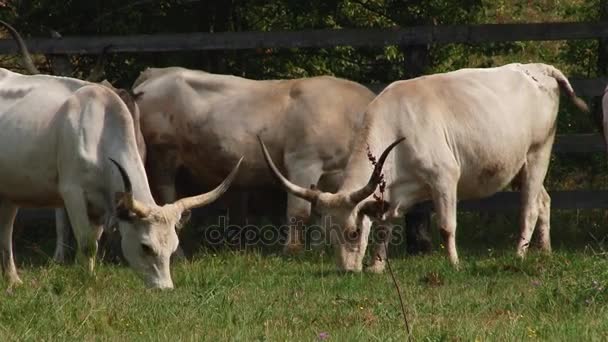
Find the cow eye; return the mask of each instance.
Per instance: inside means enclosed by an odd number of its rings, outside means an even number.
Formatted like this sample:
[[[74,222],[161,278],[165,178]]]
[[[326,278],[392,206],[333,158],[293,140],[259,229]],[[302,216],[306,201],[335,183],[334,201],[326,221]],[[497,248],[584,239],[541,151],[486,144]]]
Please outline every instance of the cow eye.
[[[155,254],[155,253],[151,246],[145,243],[141,243],[141,248],[144,254],[151,256],[154,256]]]

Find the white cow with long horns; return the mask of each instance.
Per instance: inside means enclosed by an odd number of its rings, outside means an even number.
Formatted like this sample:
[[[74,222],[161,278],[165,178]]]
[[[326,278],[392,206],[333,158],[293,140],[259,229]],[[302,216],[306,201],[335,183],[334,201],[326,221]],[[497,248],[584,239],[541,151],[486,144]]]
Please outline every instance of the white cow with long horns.
[[[93,273],[98,238],[104,225],[110,226],[117,221],[122,237],[123,254],[131,266],[151,288],[173,288],[170,271],[170,256],[179,245],[175,228],[184,212],[192,208],[205,205],[217,199],[229,186],[236,174],[240,161],[225,180],[209,193],[187,198],[159,207],[152,198],[141,157],[138,151],[133,120],[125,103],[109,88],[75,79],[42,75],[26,76],[0,68],[0,126],[3,133],[0,137],[0,242],[3,270],[10,284],[22,283],[15,268],[12,247],[13,224],[18,208],[22,206],[66,207],[79,246],[80,258]]]
[[[456,209],[458,200],[486,197],[502,189],[519,175],[522,201],[521,231],[517,249],[518,255],[524,257],[537,221],[539,225],[541,248],[550,252],[549,218],[550,214],[550,198],[543,185],[548,166],[557,125],[560,89],[582,110],[588,111],[586,104],[576,96],[566,77],[553,66],[542,64],[510,64],[501,67],[482,69],[466,69],[393,83],[372,101],[366,112],[366,127],[346,167],[344,184],[338,193],[332,194],[294,184],[282,176],[271,160],[271,156],[262,144],[268,164],[288,192],[311,202],[330,219],[331,227],[327,227],[336,250],[338,266],[344,270],[361,271],[372,220],[391,231],[390,222],[416,203],[432,199],[437,214],[438,223],[451,263],[457,265],[459,261],[456,248]],[[381,271],[385,268],[386,251],[384,243],[379,243],[369,271]],[[382,202],[372,197],[383,173],[386,187]],[[375,156],[384,150],[371,177],[367,148]]]

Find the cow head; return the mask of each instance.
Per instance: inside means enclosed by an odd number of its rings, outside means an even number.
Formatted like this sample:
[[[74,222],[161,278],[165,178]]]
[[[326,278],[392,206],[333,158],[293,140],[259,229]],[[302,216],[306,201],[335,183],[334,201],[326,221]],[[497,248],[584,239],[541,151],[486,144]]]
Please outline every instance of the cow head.
[[[273,162],[267,149],[262,140],[258,137],[266,161],[272,172],[282,185],[289,193],[313,203],[315,207],[324,217],[325,230],[329,234],[331,243],[334,248],[337,265],[339,269],[346,271],[361,271],[363,258],[371,226],[370,212],[376,206],[375,201],[365,200],[373,194],[381,180],[382,168],[385,161],[391,150],[405,138],[400,138],[387,147],[381,155],[367,184],[360,189],[352,192],[340,192],[336,193],[322,192],[316,189],[307,189],[292,183],[282,175]]]
[[[131,182],[127,173],[123,167],[114,160],[110,159],[118,169],[122,178],[125,191],[116,193],[116,214],[122,239],[121,244],[123,254],[129,264],[143,279],[148,287],[155,288],[174,288],[170,272],[170,257],[176,250],[179,242],[176,231],[183,223],[183,219],[188,216],[190,209],[207,205],[219,198],[229,187],[236,175],[243,158],[242,157],[232,171],[218,187],[207,193],[181,199],[173,203],[162,206],[145,204],[135,199],[133,195]]]

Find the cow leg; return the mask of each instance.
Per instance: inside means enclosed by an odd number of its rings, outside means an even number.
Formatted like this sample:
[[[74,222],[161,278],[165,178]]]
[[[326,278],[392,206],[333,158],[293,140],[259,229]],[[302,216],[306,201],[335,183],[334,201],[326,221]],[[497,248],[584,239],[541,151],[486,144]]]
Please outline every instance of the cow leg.
[[[371,255],[372,261],[370,265],[366,269],[366,271],[374,273],[381,273],[384,271],[386,264],[386,260],[388,256],[388,245],[391,238],[392,232],[394,228],[394,224],[387,223],[383,224],[373,223],[372,226],[372,230],[374,233],[374,237],[373,241],[375,244],[375,248]]]
[[[148,173],[152,192],[157,203],[161,205],[169,203],[173,203],[176,199],[176,188],[175,181],[178,165],[177,147],[161,145],[152,145],[148,147],[148,153],[146,163],[146,169]]]
[[[428,254],[432,251],[432,242],[430,228],[430,218],[431,214],[428,210],[418,209],[413,209],[412,211],[406,214],[405,219],[406,245],[406,250],[409,255]]]
[[[454,266],[458,267],[459,261],[457,252],[455,239],[457,222],[457,181],[446,180],[439,183],[439,186],[434,188],[432,192],[433,200],[437,215],[439,229],[450,261]]]
[[[543,187],[543,183],[547,170],[550,157],[552,138],[551,141],[538,149],[528,153],[526,162],[522,168],[521,177],[521,207],[520,225],[521,229],[520,233],[520,237],[517,249],[517,255],[522,258],[525,256],[535,227],[539,216],[539,200]],[[548,232],[546,228],[546,239],[549,239]],[[544,219],[548,219],[546,214]]]
[[[543,185],[541,189],[538,200],[539,204],[539,212],[538,221],[537,225],[540,233],[539,238],[540,246],[541,250],[547,253],[551,253],[550,230],[550,210],[551,200],[549,195]]]
[[[305,200],[289,194],[287,201],[287,218],[289,227],[288,229],[286,242],[284,248],[284,253],[289,254],[294,254],[302,251],[304,247],[303,234],[303,226],[308,223],[311,213],[311,204]],[[301,165],[296,162],[286,162],[287,165],[294,165],[288,169],[289,179],[292,182],[307,187],[312,184],[316,185],[322,173],[322,166],[320,163],[305,165]]]
[[[77,261],[87,269],[92,275],[94,272],[95,260],[98,244],[98,240],[102,232],[102,225],[93,227],[88,216],[85,197],[82,188],[75,186],[60,186],[60,192],[67,210],[68,216],[71,223],[78,247],[77,257]]]
[[[17,213],[18,207],[6,200],[2,200],[0,203],[0,237],[2,244],[2,266],[5,278],[6,278],[10,286],[19,285],[23,283],[18,275],[14,261],[13,250],[12,244],[13,244],[12,238],[14,221]]]
[[[69,237],[69,228],[70,230],[69,222],[67,219],[67,213],[65,207],[60,209],[55,209],[56,236],[56,245],[54,254],[53,258],[55,262],[60,263],[66,263],[66,253],[65,249],[67,245]]]

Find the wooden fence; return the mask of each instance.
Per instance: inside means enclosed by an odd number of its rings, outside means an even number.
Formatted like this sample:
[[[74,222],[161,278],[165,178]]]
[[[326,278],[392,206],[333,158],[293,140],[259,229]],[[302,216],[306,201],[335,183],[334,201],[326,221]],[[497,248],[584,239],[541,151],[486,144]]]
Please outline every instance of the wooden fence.
[[[61,39],[41,38],[27,39],[27,45],[32,52],[50,54],[97,54],[107,47],[110,53],[138,53],[205,50],[230,50],[268,48],[322,48],[338,46],[369,47],[379,47],[390,45],[448,44],[453,43],[474,44],[492,42],[566,40],[581,39],[608,39],[608,22],[589,22],[583,23],[488,24],[481,25],[421,26],[393,29],[332,29],[274,32],[258,32],[188,33],[118,36],[66,36]],[[608,191],[601,190],[587,191],[577,190],[551,192],[553,208],[570,209],[608,208]],[[554,149],[555,153],[606,153],[602,137],[596,134],[558,135]],[[464,201],[459,204],[459,210],[476,211],[500,211],[516,209],[519,205],[519,195],[514,192],[501,192],[487,199],[474,201]],[[593,97],[602,96],[608,77],[589,79],[570,79],[578,95]],[[0,54],[17,53],[16,43],[9,39],[0,39]],[[38,219],[49,216],[51,211],[26,210],[20,215]],[[371,90],[379,91],[386,85],[370,83]]]

